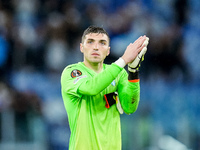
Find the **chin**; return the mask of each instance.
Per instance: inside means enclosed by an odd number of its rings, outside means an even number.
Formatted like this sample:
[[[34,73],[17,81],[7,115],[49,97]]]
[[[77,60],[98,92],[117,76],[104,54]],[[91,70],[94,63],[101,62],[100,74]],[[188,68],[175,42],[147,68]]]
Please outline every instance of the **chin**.
[[[102,59],[97,58],[93,58],[92,60],[91,58],[91,62],[98,63],[102,62]]]
[[[102,63],[102,61],[91,61],[91,63],[96,64]]]

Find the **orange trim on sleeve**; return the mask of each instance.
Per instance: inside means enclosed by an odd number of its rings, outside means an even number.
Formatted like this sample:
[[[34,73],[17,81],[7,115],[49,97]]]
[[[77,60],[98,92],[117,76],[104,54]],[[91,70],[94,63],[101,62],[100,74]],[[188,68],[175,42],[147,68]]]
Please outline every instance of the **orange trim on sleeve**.
[[[129,80],[127,81],[135,83],[140,81],[140,79],[135,79],[133,80]]]

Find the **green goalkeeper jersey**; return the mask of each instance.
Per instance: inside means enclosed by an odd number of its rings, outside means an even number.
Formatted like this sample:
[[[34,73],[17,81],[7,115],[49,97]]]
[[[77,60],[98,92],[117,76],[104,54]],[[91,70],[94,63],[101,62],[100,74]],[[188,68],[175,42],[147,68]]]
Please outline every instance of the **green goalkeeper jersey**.
[[[122,146],[121,133],[120,114],[117,109],[116,104],[114,104],[108,108],[106,105],[106,101],[104,95],[115,92],[117,92],[123,109],[125,113],[129,114],[135,112],[138,106],[140,94],[140,90],[139,79],[135,78],[128,80],[128,74],[125,69],[120,67],[114,63],[110,65],[103,64],[103,69],[99,74],[90,69],[85,66],[83,62],[78,62],[80,63],[70,65],[65,68],[62,73],[61,79],[62,95],[65,107],[67,112],[70,129],[71,133],[70,137],[69,150],[121,150]]]

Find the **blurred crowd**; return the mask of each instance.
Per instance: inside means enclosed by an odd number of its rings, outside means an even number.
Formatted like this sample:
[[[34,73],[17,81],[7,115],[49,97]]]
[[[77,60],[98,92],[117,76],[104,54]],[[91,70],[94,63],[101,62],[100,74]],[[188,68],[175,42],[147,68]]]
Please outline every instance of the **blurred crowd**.
[[[149,1],[127,0],[123,1],[119,0],[110,0],[106,1],[102,0],[91,0],[87,1],[79,0],[72,1],[66,0],[1,0],[0,7],[1,22],[0,27],[2,51],[1,56],[1,65],[2,75],[9,73],[13,70],[17,70],[26,68],[38,71],[51,71],[60,72],[68,64],[81,60],[79,49],[80,37],[84,29],[90,25],[96,25],[103,26],[109,33],[113,41],[111,44],[111,57],[107,59],[112,62],[111,58],[116,59],[123,53],[127,43],[133,42],[139,36],[145,34],[150,37],[151,41],[147,58],[148,65],[145,70],[151,69],[155,71],[149,71],[144,74],[148,75],[155,72],[160,71],[164,74],[168,74],[173,72],[174,68],[179,68],[180,72],[187,76],[187,64],[183,54],[183,30],[188,21],[189,5],[187,0],[180,0],[164,2],[162,1]]]
[[[154,89],[165,89],[159,93],[162,100],[166,98],[161,94],[166,94],[165,91],[169,92],[174,85],[187,86],[194,85],[193,90],[190,94],[194,99],[194,103],[190,106],[195,106],[197,110],[200,105],[197,101],[198,97],[195,89],[199,89],[200,59],[198,59],[200,34],[200,22],[199,18],[200,10],[200,2],[197,0],[170,0],[166,1],[162,0],[67,0],[0,0],[0,112],[1,116],[0,123],[0,141],[5,141],[10,138],[16,141],[30,141],[34,139],[33,133],[30,128],[31,120],[41,119],[38,124],[43,127],[39,129],[45,136],[38,136],[43,139],[45,144],[48,149],[57,150],[67,149],[68,143],[69,131],[66,114],[60,93],[60,75],[66,65],[82,61],[82,56],[79,47],[83,30],[90,25],[97,25],[105,28],[108,32],[111,38],[111,54],[106,58],[105,63],[111,63],[122,55],[127,45],[135,40],[140,36],[145,34],[150,38],[150,42],[147,53],[141,67],[140,75],[142,79],[142,88],[147,92],[145,96],[141,96],[147,103],[149,99],[153,103],[151,107],[142,103],[141,109],[143,108],[141,117],[148,118],[150,114],[152,118],[161,113],[153,110],[155,103],[159,101],[159,108],[163,104],[158,99],[154,97]],[[2,130],[7,127],[3,124],[5,112],[10,112],[14,114],[14,120],[11,116],[7,121],[14,122],[16,130],[14,135],[6,136]],[[198,129],[194,139],[198,139],[193,143],[189,140],[185,140],[187,145],[195,149],[200,149],[200,131],[197,120],[195,123]],[[139,149],[152,145],[149,142],[147,145],[143,144],[138,145]],[[199,115],[200,112],[196,110],[193,115]],[[191,88],[181,88],[184,92]],[[169,83],[168,89],[163,88]],[[171,99],[173,104],[173,96],[169,96]],[[179,91],[178,97],[183,94]],[[38,134],[36,129],[34,134]],[[169,107],[167,111],[171,111]]]

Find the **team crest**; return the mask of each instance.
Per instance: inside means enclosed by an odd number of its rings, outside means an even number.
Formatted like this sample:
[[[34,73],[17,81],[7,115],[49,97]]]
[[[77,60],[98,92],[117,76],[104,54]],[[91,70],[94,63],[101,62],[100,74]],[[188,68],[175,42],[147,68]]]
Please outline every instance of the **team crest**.
[[[71,74],[72,79],[73,78],[78,77],[82,75],[82,72],[79,70],[76,69],[72,71]]]
[[[111,84],[113,86],[117,85],[116,84],[115,80],[113,80]]]

